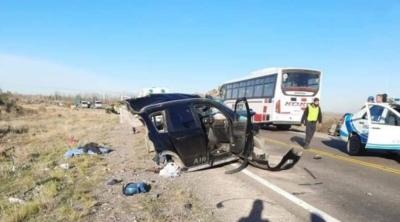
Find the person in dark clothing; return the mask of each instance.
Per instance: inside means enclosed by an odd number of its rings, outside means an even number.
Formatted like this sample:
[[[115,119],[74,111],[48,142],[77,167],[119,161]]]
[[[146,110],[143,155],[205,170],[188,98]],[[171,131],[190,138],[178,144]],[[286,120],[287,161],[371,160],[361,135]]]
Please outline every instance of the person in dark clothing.
[[[387,103],[388,102],[387,95],[388,94],[384,93],[380,95],[382,96],[382,102],[385,103]]]
[[[319,105],[319,100],[318,98],[314,98],[313,103],[309,104],[306,108],[304,112],[301,120],[301,124],[306,126],[306,133],[305,140],[304,149],[308,149],[311,141],[316,130],[317,122],[321,125],[322,123],[322,114],[321,109]]]

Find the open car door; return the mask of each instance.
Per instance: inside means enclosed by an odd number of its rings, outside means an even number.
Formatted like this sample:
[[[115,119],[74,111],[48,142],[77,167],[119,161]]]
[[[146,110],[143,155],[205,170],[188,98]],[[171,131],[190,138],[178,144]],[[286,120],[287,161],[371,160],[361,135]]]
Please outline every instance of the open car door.
[[[252,126],[250,109],[249,108],[248,103],[246,98],[240,98],[236,100],[234,108],[234,116],[231,129],[230,144],[230,151],[231,153],[240,157],[243,159],[243,163],[237,168],[224,173],[230,174],[238,172],[243,169],[248,165],[248,158],[251,154],[253,150],[253,144],[254,134]]]
[[[232,132],[231,139],[230,150],[233,154],[238,155],[244,158],[248,157],[251,154],[253,146],[252,147],[253,139],[253,132],[251,118],[250,110],[246,99],[242,98],[237,100],[235,104],[234,111],[234,117],[232,125]],[[238,114],[238,111],[241,111],[241,115]]]
[[[232,153],[237,155],[242,158],[243,162],[238,168],[225,172],[228,174],[238,172],[246,167],[249,163],[255,167],[271,171],[277,171],[289,169],[293,167],[299,160],[303,152],[295,152],[293,148],[288,151],[277,165],[273,166],[270,165],[266,155],[263,151],[262,142],[255,140],[253,126],[251,119],[251,114],[246,98],[241,98],[236,101],[234,109],[234,119],[232,124],[232,128],[231,143],[230,149]],[[260,153],[261,154],[256,154],[255,149]]]
[[[400,118],[399,113],[394,110],[390,109],[379,104],[367,104],[368,128],[368,137],[365,149],[393,150],[400,150],[400,137],[399,139],[400,131]]]

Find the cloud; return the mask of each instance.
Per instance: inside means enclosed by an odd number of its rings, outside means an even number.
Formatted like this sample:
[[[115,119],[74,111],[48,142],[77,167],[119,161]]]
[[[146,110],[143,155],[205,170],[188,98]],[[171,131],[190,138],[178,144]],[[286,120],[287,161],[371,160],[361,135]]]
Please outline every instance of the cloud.
[[[17,56],[0,54],[0,87],[5,90],[9,90],[14,92],[27,93],[51,93],[55,91],[78,93],[82,92],[83,93],[95,92],[100,93],[120,93],[118,81],[110,76],[105,77],[101,75],[82,70],[61,65],[45,61],[36,60],[29,58]]]

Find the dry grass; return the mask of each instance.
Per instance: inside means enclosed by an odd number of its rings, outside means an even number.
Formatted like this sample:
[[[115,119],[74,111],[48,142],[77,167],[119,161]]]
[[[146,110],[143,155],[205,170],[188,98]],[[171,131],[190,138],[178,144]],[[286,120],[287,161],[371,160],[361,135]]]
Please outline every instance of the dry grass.
[[[96,198],[91,191],[104,175],[104,171],[98,170],[103,167],[104,162],[101,156],[93,156],[85,155],[64,160],[64,153],[68,150],[86,142],[105,143],[104,132],[109,131],[118,123],[116,116],[106,114],[100,110],[82,110],[76,111],[58,107],[33,106],[29,107],[11,108],[10,112],[2,112],[0,126],[0,179],[2,183],[0,187],[0,221],[78,221],[83,219],[97,203]],[[79,139],[78,145],[69,145],[66,140],[71,137]],[[10,203],[8,197],[20,198],[25,204]],[[59,167],[63,163],[69,163],[72,168],[66,170]]]

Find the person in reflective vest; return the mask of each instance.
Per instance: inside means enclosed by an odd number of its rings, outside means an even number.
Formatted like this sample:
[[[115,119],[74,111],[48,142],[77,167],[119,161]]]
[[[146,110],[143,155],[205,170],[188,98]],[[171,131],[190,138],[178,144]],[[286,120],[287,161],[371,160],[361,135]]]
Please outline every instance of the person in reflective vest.
[[[308,149],[311,141],[313,137],[316,130],[317,122],[321,125],[322,123],[322,115],[321,108],[319,105],[319,100],[318,98],[314,98],[313,103],[309,104],[304,111],[301,121],[301,124],[306,126],[306,133],[305,140],[304,149]]]

